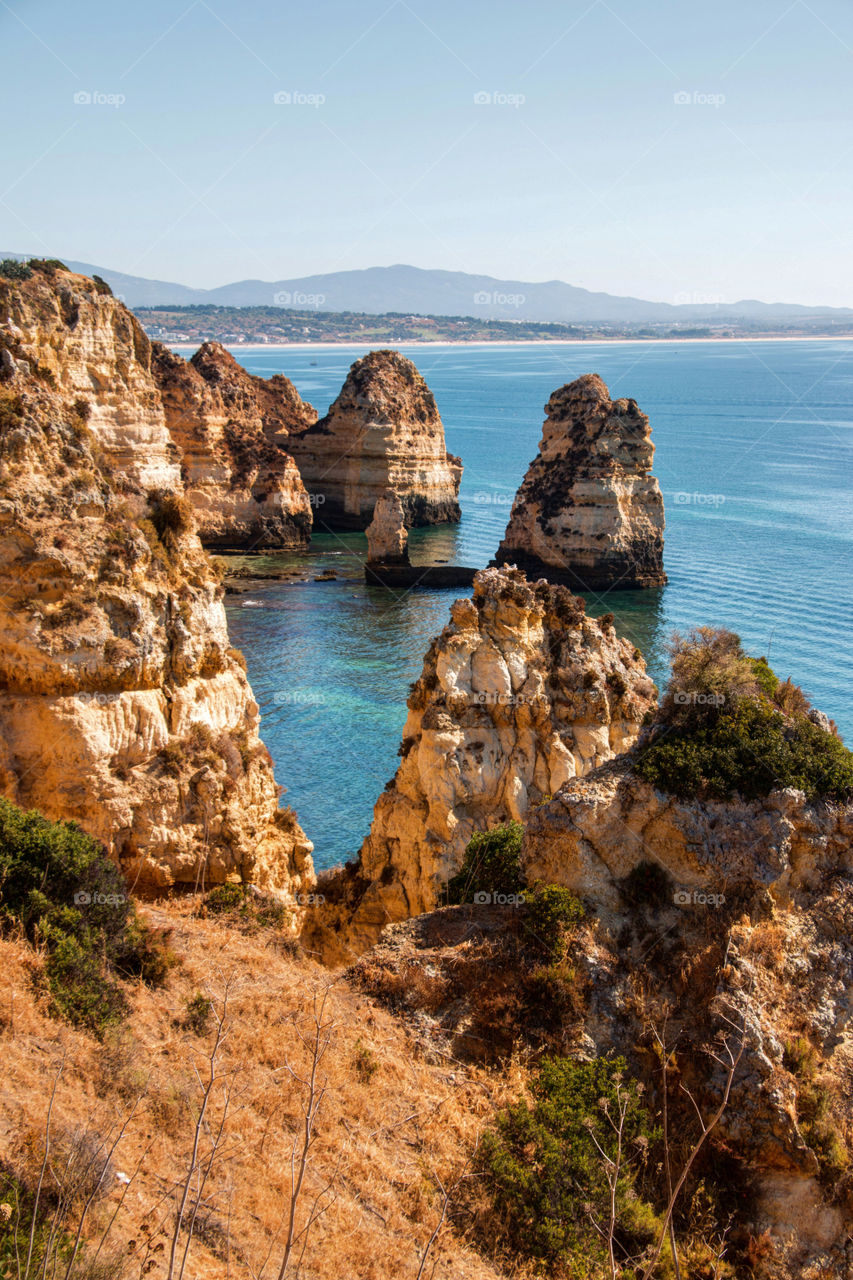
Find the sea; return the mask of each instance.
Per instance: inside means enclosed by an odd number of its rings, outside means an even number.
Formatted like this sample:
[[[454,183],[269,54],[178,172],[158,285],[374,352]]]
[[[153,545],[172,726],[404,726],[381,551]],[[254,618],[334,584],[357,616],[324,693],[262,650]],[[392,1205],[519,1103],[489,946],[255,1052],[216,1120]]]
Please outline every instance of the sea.
[[[780,678],[793,677],[853,744],[853,675],[850,658],[853,629],[853,344],[851,340],[402,346],[401,350],[415,362],[436,397],[450,451],[464,460],[461,524],[411,532],[412,561],[486,566],[502,538],[515,492],[538,448],[546,402],[553,390],[587,372],[600,373],[614,397],[633,397],[652,420],[655,466],[666,506],[665,566],[669,585],[653,591],[587,595],[588,613],[614,613],[618,631],[640,647],[658,684],[666,682],[671,635],[704,624],[736,630],[750,653],[767,656]],[[363,583],[364,534],[318,531],[308,553],[250,559],[253,567],[298,569],[304,581],[270,582],[247,594],[226,596],[231,642],[245,653],[249,677],[262,713],[261,732],[291,804],[314,845],[319,869],[353,858],[369,829],[374,803],[396,768],[409,684],[418,677],[429,642],[449,621],[449,606],[460,590],[392,592]],[[352,362],[369,348],[233,348],[234,355],[250,372],[266,377],[283,372],[322,415],[336,396]],[[315,582],[330,567],[337,577]]]

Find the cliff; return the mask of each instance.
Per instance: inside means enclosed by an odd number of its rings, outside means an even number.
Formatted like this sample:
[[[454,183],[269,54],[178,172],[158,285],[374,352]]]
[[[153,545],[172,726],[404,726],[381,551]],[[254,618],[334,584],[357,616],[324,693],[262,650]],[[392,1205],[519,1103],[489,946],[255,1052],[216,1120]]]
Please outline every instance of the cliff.
[[[218,343],[207,342],[195,354],[188,363],[158,343],[153,344],[152,372],[162,399],[168,430],[179,451],[186,495],[195,509],[199,535],[205,546],[249,550],[284,549],[306,546],[311,537],[312,505],[293,458],[286,450],[286,438],[292,430],[303,430],[317,418],[312,407],[302,402],[291,382],[280,374],[268,381],[250,374]]]
[[[458,870],[470,835],[510,819],[520,820],[568,780],[589,771],[631,745],[657,695],[640,654],[629,642],[616,636],[610,618],[586,618],[583,602],[561,587],[528,583],[520,572],[491,569],[476,574],[473,598],[456,601],[451,608],[451,623],[432,644],[409,700],[397,774],[376,803],[371,831],[360,852],[359,873],[370,885],[355,915],[354,930],[366,937],[386,920],[398,920],[433,908],[440,899],[442,883]]]
[[[306,430],[289,436],[288,443],[308,491],[325,495],[319,520],[329,527],[365,529],[370,522],[377,501],[392,489],[400,495],[408,527],[460,520],[458,493],[462,470],[461,461],[446,452],[443,426],[432,394],[412,362],[395,351],[373,351],[353,364],[343,387],[327,415]]]
[[[132,315],[101,286],[48,264],[23,281],[0,281],[0,339],[3,379],[0,389],[0,593],[4,616],[4,642],[0,664],[0,791],[18,804],[73,821],[101,840],[135,886],[148,889],[242,878],[293,891],[311,880],[310,844],[290,810],[280,811],[271,761],[258,736],[259,716],[240,655],[229,647],[220,583],[194,532],[192,510],[182,495],[178,452],[169,434],[148,340]]]
[[[611,401],[607,387],[598,375],[586,375],[554,392],[548,403],[539,453],[530,466],[515,499],[505,535],[496,555],[496,563],[514,563],[528,572],[568,585],[576,592],[657,587],[667,582],[663,567],[664,506],[659,486],[651,471],[654,449],[647,417],[630,398]]]

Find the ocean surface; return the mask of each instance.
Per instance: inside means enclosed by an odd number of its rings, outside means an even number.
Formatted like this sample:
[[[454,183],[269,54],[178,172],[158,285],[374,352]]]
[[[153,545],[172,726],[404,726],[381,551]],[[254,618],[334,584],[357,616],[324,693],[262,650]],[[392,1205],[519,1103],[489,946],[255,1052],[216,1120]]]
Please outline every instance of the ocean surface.
[[[667,642],[672,633],[704,623],[736,630],[751,653],[767,655],[780,677],[792,676],[853,743],[853,673],[851,669],[853,533],[853,341],[400,347],[417,365],[436,396],[449,450],[463,459],[462,524],[411,533],[412,558],[486,566],[501,540],[515,491],[537,450],[546,401],[554,389],[588,371],[601,374],[614,397],[632,396],[650,417],[667,519],[665,562],[670,584],[660,590],[587,596],[590,613],[614,612],[618,630],[641,648],[659,685],[667,676]],[[251,561],[304,569],[308,582],[270,584],[245,596],[226,597],[232,643],[243,650],[262,715],[261,732],[292,804],[315,847],[315,863],[322,868],[355,855],[369,828],[374,801],[395,770],[409,683],[417,677],[430,639],[445,625],[456,590],[395,593],[365,586],[360,569],[367,542],[362,534],[318,533],[309,554]],[[254,374],[285,373],[322,415],[362,350],[234,348],[234,355]],[[315,583],[314,576],[332,566],[338,580]]]

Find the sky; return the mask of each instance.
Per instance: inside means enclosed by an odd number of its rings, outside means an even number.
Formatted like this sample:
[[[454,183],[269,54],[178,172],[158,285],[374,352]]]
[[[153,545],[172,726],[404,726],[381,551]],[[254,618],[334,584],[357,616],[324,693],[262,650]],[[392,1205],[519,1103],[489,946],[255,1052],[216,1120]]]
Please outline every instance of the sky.
[[[525,281],[560,279],[585,288],[670,302],[778,301],[853,306],[853,165],[853,5],[847,0],[722,0],[702,5],[681,0],[319,0],[299,5],[278,0],[149,0],[144,4],[100,0],[0,0],[4,137],[0,189],[0,250],[72,258],[139,275],[206,288],[250,277],[269,280],[401,262]]]

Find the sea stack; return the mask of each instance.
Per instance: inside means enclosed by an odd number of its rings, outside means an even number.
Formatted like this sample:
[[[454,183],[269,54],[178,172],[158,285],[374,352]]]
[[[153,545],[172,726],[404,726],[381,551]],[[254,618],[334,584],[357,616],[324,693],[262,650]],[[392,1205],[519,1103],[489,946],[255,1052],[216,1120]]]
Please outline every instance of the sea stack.
[[[515,499],[506,532],[495,559],[498,564],[515,564],[531,575],[568,585],[577,592],[659,587],[667,581],[663,566],[664,505],[658,481],[651,473],[654,452],[649,421],[633,399],[611,400],[607,386],[597,374],[587,374],[554,392],[546,407],[547,416],[538,455],[530,466]]]
[[[512,819],[520,820],[568,781],[623,753],[637,739],[645,714],[656,705],[656,689],[634,644],[617,636],[610,617],[587,618],[583,601],[561,586],[528,582],[520,571],[491,569],[477,573],[472,598],[458,600],[451,606],[451,622],[432,643],[410,697],[397,774],[376,803],[371,831],[360,852],[359,873],[370,884],[352,921],[355,945],[369,945],[384,924],[433,909],[440,901],[443,883],[459,869],[470,835]]]
[[[433,395],[413,363],[396,351],[382,350],[369,353],[354,363],[340,393],[326,416],[298,434],[289,434],[287,446],[295,458],[307,490],[324,497],[316,512],[318,526],[366,530],[378,500],[392,490],[400,496],[407,528],[460,520],[458,493],[462,470],[462,461],[446,452],[443,426]]]
[[[407,543],[408,539],[402,502],[398,493],[392,492],[382,496],[376,503],[372,520],[366,531],[368,543],[367,566],[400,565],[409,565],[409,559]]]
[[[193,504],[201,542],[210,548],[258,550],[302,548],[309,543],[312,524],[312,506],[293,457],[286,451],[288,433],[303,430],[317,420],[316,411],[301,399],[292,384],[280,374],[269,381],[249,374],[220,343],[205,342],[188,363],[159,343],[153,344],[152,371],[162,398],[168,432],[178,448],[186,495]]]

